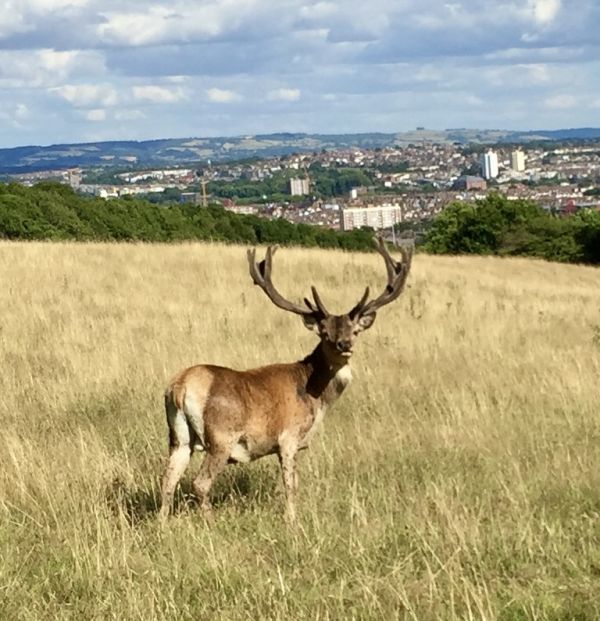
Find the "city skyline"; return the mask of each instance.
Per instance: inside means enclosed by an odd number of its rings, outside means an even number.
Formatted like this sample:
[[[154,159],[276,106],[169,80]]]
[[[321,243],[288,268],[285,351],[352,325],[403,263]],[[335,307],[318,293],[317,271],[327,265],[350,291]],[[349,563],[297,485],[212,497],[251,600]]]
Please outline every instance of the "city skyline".
[[[405,131],[421,125],[429,128],[468,127],[526,130],[597,126],[600,109],[600,67],[596,32],[600,23],[600,7],[590,0],[465,1],[440,3],[432,0],[391,3],[375,0],[367,5],[356,0],[276,3],[269,0],[229,0],[216,3],[167,0],[143,4],[129,0],[23,0],[17,4],[0,0],[0,147],[113,140],[140,140],[165,137],[264,134],[280,131],[333,133]]]

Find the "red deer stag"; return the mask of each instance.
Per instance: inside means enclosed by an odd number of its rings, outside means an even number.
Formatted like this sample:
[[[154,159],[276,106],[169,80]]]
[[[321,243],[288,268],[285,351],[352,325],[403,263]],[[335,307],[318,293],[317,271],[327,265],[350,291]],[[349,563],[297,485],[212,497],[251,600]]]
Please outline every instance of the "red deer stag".
[[[162,481],[162,501],[160,516],[165,519],[170,510],[176,485],[186,469],[195,450],[206,451],[206,456],[192,485],[201,508],[208,517],[211,513],[209,493],[214,480],[228,463],[245,463],[276,452],[279,458],[286,494],[286,515],[290,521],[295,521],[295,497],[297,489],[296,458],[298,450],[305,448],[328,407],[336,401],[351,380],[350,360],[357,335],[373,324],[378,309],[398,298],[404,287],[411,265],[412,252],[402,248],[402,263],[396,262],[390,255],[382,239],[376,239],[377,249],[384,259],[387,272],[387,286],[378,297],[369,301],[369,287],[360,300],[346,315],[332,315],[327,311],[316,289],[312,287],[313,302],[304,298],[305,307],[286,300],[275,288],[271,280],[272,264],[276,248],[268,247],[264,261],[256,263],[256,250],[248,250],[248,257],[251,277],[277,307],[301,316],[305,326],[319,335],[320,341],[315,350],[301,361],[288,364],[274,364],[244,371],[211,365],[194,366],[181,372],[170,382],[165,395],[166,414],[169,428],[170,456]]]

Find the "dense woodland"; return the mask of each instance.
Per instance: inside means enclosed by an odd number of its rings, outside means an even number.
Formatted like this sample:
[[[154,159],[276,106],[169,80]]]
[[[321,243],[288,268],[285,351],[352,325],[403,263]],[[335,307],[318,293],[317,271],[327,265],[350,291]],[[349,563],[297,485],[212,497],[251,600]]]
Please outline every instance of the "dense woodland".
[[[338,248],[350,250],[367,250],[372,248],[372,231],[360,230],[344,233],[305,224],[293,224],[283,219],[270,220],[254,216],[234,214],[215,205],[205,208],[184,204],[156,205],[142,199],[130,197],[107,200],[78,195],[70,187],[55,183],[44,182],[30,188],[17,184],[0,184],[0,238],[26,240],[132,241],[163,242],[190,240],[209,240],[248,243],[271,243]]]
[[[364,229],[346,233],[304,224],[293,224],[283,219],[268,220],[254,216],[237,215],[215,205],[204,209],[193,205],[167,204],[153,204],[145,200],[131,197],[109,200],[80,196],[66,185],[44,182],[30,188],[17,184],[0,184],[0,238],[26,240],[136,241],[163,242],[190,240],[209,240],[246,243],[274,243],[354,250],[372,250],[372,230]],[[522,200],[510,201],[498,193],[474,203],[453,202],[428,226],[424,239],[424,248],[434,254],[488,254],[529,256],[564,262],[600,263],[600,211],[586,210],[567,216],[549,213],[530,201]]]
[[[439,254],[483,254],[528,256],[563,262],[600,263],[600,211],[585,209],[568,216],[547,212],[533,202],[525,200],[509,200],[499,194],[492,194],[474,203],[453,202],[435,219],[427,233],[425,247],[429,252]]]
[[[289,180],[291,176],[306,177],[305,173],[301,171],[288,171],[279,173],[261,181],[250,180],[222,181],[211,181],[208,185],[208,191],[212,196],[220,198],[235,198],[238,203],[251,202],[270,202],[294,199],[302,200],[302,197],[289,197]],[[373,178],[364,171],[356,168],[324,168],[318,163],[313,163],[310,167],[311,188],[315,196],[325,199],[348,194],[351,189],[360,186],[369,186],[373,184]]]

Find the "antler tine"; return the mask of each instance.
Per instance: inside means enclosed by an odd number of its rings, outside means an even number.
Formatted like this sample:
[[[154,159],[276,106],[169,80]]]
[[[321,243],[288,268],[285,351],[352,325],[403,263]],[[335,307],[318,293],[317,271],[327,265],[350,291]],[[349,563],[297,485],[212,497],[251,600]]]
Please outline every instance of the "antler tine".
[[[329,316],[329,313],[323,303],[315,287],[312,285],[311,289],[314,300],[317,308],[324,317]]]
[[[254,284],[259,286],[266,294],[273,303],[280,308],[301,315],[311,315],[319,313],[321,310],[314,309],[311,305],[307,303],[308,309],[294,303],[284,298],[275,288],[271,281],[272,261],[273,256],[277,250],[277,246],[268,246],[264,259],[258,263],[256,261],[256,249],[248,249],[247,254],[250,274]]]
[[[390,282],[394,279],[398,272],[398,264],[391,256],[382,237],[378,236],[373,238],[376,244],[376,249],[378,253],[382,256],[385,262],[388,279],[388,282]]]
[[[366,303],[369,296],[370,290],[368,286],[367,286],[363,295],[359,302],[356,304],[348,314],[353,320],[357,315],[359,315]]]
[[[382,256],[385,262],[388,280],[383,292],[375,299],[363,305],[358,311],[362,316],[374,312],[379,308],[395,300],[401,293],[404,287],[411,266],[412,258],[412,247],[410,250],[402,246],[399,247],[402,257],[402,262],[395,261],[391,256],[382,238],[375,238],[377,246],[377,250]]]
[[[398,247],[402,256],[402,264],[407,266],[409,270],[411,266],[414,248],[414,240],[408,247],[405,245],[399,245]]]

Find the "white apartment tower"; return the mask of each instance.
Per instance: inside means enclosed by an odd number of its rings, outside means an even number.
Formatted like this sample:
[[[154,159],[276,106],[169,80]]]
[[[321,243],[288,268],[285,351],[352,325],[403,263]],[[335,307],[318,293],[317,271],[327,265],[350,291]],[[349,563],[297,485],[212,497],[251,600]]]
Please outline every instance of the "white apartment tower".
[[[342,209],[340,221],[342,230],[347,231],[365,226],[369,226],[376,230],[388,228],[403,220],[402,207],[398,204],[391,204],[388,203],[380,205],[373,205],[365,207],[347,207]]]
[[[310,190],[310,183],[308,179],[294,178],[290,178],[289,182],[290,184],[290,194],[293,196],[300,196],[309,194]]]
[[[493,150],[489,150],[481,156],[481,162],[482,176],[486,179],[490,179],[498,177],[498,156]]]
[[[518,149],[511,153],[511,167],[513,171],[519,172],[523,172],[525,169],[525,155],[523,151]]]

